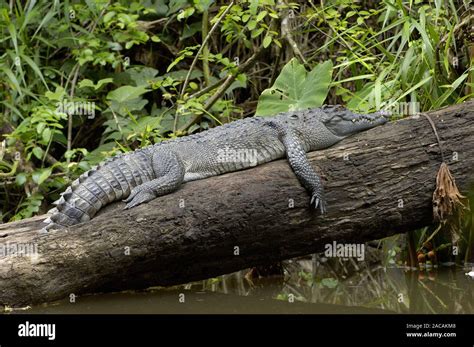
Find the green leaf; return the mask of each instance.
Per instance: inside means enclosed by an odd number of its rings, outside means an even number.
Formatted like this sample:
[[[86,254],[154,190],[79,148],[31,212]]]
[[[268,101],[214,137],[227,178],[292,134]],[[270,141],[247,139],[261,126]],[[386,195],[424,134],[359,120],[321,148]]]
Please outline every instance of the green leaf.
[[[418,89],[433,78],[433,76],[429,76],[424,79],[420,81],[402,94],[393,102],[397,102],[401,100],[407,95]]]
[[[6,68],[1,65],[0,66],[0,71],[3,71],[7,76],[11,82],[11,83],[13,87],[12,89],[18,92],[20,96],[23,95],[23,92],[19,82],[16,77],[15,74],[13,74],[12,70]]]
[[[43,131],[46,125],[46,123],[38,123],[37,127],[36,130],[37,128],[37,133],[38,135],[42,134]]]
[[[195,7],[199,9],[199,11],[204,12],[202,11],[208,10],[210,6],[214,1],[215,0],[193,0]]]
[[[37,171],[33,172],[32,177],[33,181],[37,184],[40,185],[51,175],[52,171],[52,169],[50,168],[44,168],[46,169],[35,170]]]
[[[116,89],[108,93],[107,98],[108,100],[112,100],[121,103],[135,99],[148,92],[150,90],[144,86],[140,86],[136,87],[127,85],[129,86],[123,86]]]
[[[263,47],[266,48],[270,45],[272,41],[272,37],[270,36],[266,36],[263,41]]]
[[[267,11],[264,11],[260,12],[257,16],[256,21],[258,22],[264,19],[268,12]]]
[[[98,90],[104,85],[111,83],[113,83],[113,78],[107,78],[99,80],[94,88],[97,90]]]
[[[45,144],[49,143],[50,140],[52,136],[52,132],[51,129],[47,128],[45,128],[42,134],[42,138]]]
[[[176,17],[178,21],[182,21],[181,20],[189,17],[195,12],[195,8],[193,7],[189,7],[181,11],[180,12],[177,17]]]
[[[152,35],[151,38],[152,41],[157,43],[162,41],[161,40],[157,35]]]
[[[91,165],[86,161],[83,160],[78,163],[78,167],[82,169],[83,171],[87,171],[91,169]]]
[[[116,13],[115,11],[111,11],[111,12],[106,13],[103,18],[103,22],[106,23],[108,23],[112,18],[113,17],[114,17]]]
[[[46,98],[51,101],[58,101],[63,99],[65,94],[65,91],[63,87],[59,86],[57,86],[54,93],[50,91],[47,91],[45,94]]]
[[[36,63],[28,56],[23,54],[20,54],[21,59],[25,61],[32,69],[35,73],[40,79],[43,83],[47,90],[49,90],[48,84],[46,82],[40,69]]]
[[[32,151],[33,155],[40,160],[42,160],[44,152],[42,148],[38,147],[34,147]]]
[[[329,288],[335,288],[338,284],[338,280],[333,278],[323,278],[321,281],[321,285],[326,287]]]
[[[251,36],[251,38],[255,38],[259,36],[259,35],[266,29],[262,27],[258,29],[252,31]]]
[[[89,87],[93,88],[96,90],[98,90],[103,86],[110,83],[113,83],[113,78],[106,78],[98,81],[97,84],[94,84],[94,82],[88,79],[83,79],[83,80],[79,82],[78,87],[82,89],[82,88]]]
[[[450,85],[448,90],[443,93],[440,98],[437,99],[434,105],[435,108],[440,108],[443,104],[451,95],[461,84],[469,75],[470,74],[466,73],[462,75],[457,79]]]
[[[18,173],[20,174],[16,175],[15,183],[19,186],[21,186],[25,183],[27,179],[27,175],[24,173]]]
[[[294,58],[284,66],[279,76],[272,87],[263,91],[259,99],[256,114],[258,116],[270,116],[278,113],[317,107],[322,105],[328,93],[331,80],[333,66],[331,60],[317,65],[308,73],[303,65],[299,63],[297,59]]]
[[[152,81],[158,73],[158,70],[149,67],[143,66],[138,66],[136,67],[132,67],[121,73],[116,75],[114,78],[114,82],[119,85],[145,86],[149,86],[149,81]]]
[[[114,100],[112,100],[110,107],[110,109],[124,117],[128,115],[129,112],[138,111],[143,110],[146,105],[147,105],[148,101],[148,100],[140,98],[137,98],[123,102],[118,102]],[[108,112],[108,108],[104,113]]]
[[[358,12],[354,11],[349,11],[346,15],[346,19],[356,14]]]
[[[255,20],[251,20],[247,23],[247,27],[250,31],[251,30],[255,29],[257,22]]]
[[[179,39],[180,39],[180,41],[184,40],[187,38],[191,37],[198,32],[200,32],[202,29],[202,24],[199,20],[199,22],[189,23],[191,24],[187,23],[184,26],[183,31]],[[151,37],[151,38],[153,42],[153,37]]]

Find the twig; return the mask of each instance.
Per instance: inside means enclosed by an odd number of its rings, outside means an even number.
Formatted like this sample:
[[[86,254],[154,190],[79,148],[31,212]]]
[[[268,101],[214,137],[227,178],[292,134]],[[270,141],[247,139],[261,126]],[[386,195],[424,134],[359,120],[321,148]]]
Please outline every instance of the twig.
[[[225,16],[230,10],[234,3],[234,0],[227,6],[227,8],[226,9],[218,19],[211,29],[210,30],[206,37],[203,41],[189,69],[187,74],[180,94],[180,98],[182,98],[185,90],[189,81],[189,79],[199,57],[210,38],[212,34],[218,26]]]
[[[111,1],[108,1],[106,5],[103,8],[97,19],[93,24],[89,30],[89,33],[92,33],[95,29],[97,26],[100,19],[101,19],[105,12],[107,8],[110,4]]]
[[[269,85],[273,85],[278,75],[278,72],[281,59],[283,52],[283,50],[279,48],[281,47],[276,46],[277,48],[277,57],[275,63],[274,62],[272,73],[270,79]]]
[[[441,230],[442,225],[441,222],[438,226],[433,232],[423,243],[426,243],[432,240],[435,235]]]
[[[247,71],[254,64],[258,57],[265,49],[261,45],[258,50],[245,62],[239,67],[238,71],[234,74],[230,74],[223,80],[222,84],[218,90],[208,99],[204,106],[204,110],[209,110],[214,104],[225,92],[228,88],[234,81],[238,75]],[[201,118],[203,114],[199,115],[196,115],[178,130],[180,131],[184,131],[194,124],[198,122]]]
[[[424,113],[422,115],[428,120],[431,126],[436,138],[438,143],[438,147],[439,147],[442,160],[442,162],[445,162],[444,152],[442,147],[440,139],[435,125],[429,115],[428,115]]]
[[[226,79],[226,76],[215,83],[202,89],[199,91],[189,96],[189,99],[195,98],[199,97],[216,88],[220,86]]]
[[[292,49],[295,55],[307,66],[309,66],[301,51],[298,46],[293,37],[291,33],[291,30],[289,24],[289,13],[287,7],[281,10],[282,21],[281,19],[281,31],[282,37],[284,37]],[[283,1],[279,0],[278,3],[283,8],[283,5],[285,5]]]
[[[203,48],[202,54],[203,58],[202,62],[203,66],[203,72],[205,84],[207,86],[209,86],[210,82],[210,77],[209,62],[208,60],[210,51],[209,50],[208,44],[206,42],[205,46],[203,43]],[[203,11],[202,22],[202,36],[203,42],[204,42],[206,38],[208,35],[208,11],[207,9]]]
[[[142,21],[140,20],[136,22],[137,26],[138,29],[140,30],[147,31],[153,28],[158,25],[160,25],[168,21],[168,18],[162,18],[152,21]]]
[[[67,151],[70,151],[72,147],[71,145],[72,143],[72,137],[73,117],[73,113],[68,113],[68,120],[67,141]],[[75,68],[74,76],[71,83],[70,97],[72,101],[73,96],[74,98],[75,89],[80,69],[80,65],[78,63]],[[66,158],[66,163],[69,164],[70,162],[70,157]],[[69,165],[67,165],[68,169]]]
[[[112,108],[111,106],[110,109],[113,115],[114,120],[121,135],[122,137],[123,135],[122,129],[118,120],[118,118]]]

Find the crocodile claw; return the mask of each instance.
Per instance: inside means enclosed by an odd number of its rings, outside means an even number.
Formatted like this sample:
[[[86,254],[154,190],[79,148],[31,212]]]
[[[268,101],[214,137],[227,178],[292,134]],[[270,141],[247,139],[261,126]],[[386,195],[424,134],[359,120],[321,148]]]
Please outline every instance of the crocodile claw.
[[[133,200],[134,196],[130,195],[127,197],[127,198],[122,200],[122,202],[128,203]]]
[[[129,196],[121,201],[123,201],[123,202],[127,203],[131,202],[134,198],[139,192],[137,191],[132,190]]]
[[[319,207],[321,214],[325,214],[326,212],[326,204],[323,198],[318,195],[313,195],[311,199],[310,204],[312,207],[314,204],[314,209],[316,209]]]
[[[155,197],[155,195],[151,193],[143,191],[140,192],[134,195],[132,199],[128,198],[126,202],[128,202],[124,209],[124,210],[132,208],[146,202],[153,200]]]

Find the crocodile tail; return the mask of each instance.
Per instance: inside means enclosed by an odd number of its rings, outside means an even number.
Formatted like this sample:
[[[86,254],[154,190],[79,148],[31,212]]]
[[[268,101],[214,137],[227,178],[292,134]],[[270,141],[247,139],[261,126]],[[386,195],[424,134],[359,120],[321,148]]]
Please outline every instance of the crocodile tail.
[[[96,167],[84,173],[69,186],[53,204],[56,207],[47,212],[51,215],[44,221],[47,225],[43,230],[56,229],[73,225],[90,220],[93,216],[103,204],[108,202],[100,192],[99,188],[90,177],[98,171]]]
[[[42,230],[57,229],[70,226],[88,221],[104,206],[114,201],[128,197],[132,188],[145,182],[153,179],[153,171],[147,161],[148,153],[142,150],[138,150],[127,154],[121,154],[106,160],[97,166],[84,173],[77,179],[62,193],[60,198],[54,202],[55,208],[49,211],[50,215],[44,222],[48,225]]]

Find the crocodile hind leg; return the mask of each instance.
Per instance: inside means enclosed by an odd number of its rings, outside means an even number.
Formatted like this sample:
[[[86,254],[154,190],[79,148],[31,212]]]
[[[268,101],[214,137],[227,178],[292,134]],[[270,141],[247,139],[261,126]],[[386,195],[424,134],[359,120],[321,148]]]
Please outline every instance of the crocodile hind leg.
[[[326,203],[324,199],[324,192],[320,177],[315,171],[309,162],[306,156],[306,153],[300,141],[296,135],[291,132],[286,132],[282,137],[282,141],[285,147],[289,163],[301,184],[311,193],[311,199],[310,203],[316,210],[318,206],[322,215],[326,212]]]
[[[152,160],[152,165],[156,178],[133,188],[128,198],[122,201],[127,203],[125,209],[129,209],[136,206],[177,190],[182,183],[184,178],[185,170],[184,166],[178,155],[173,152],[165,152],[163,151],[154,153]]]

